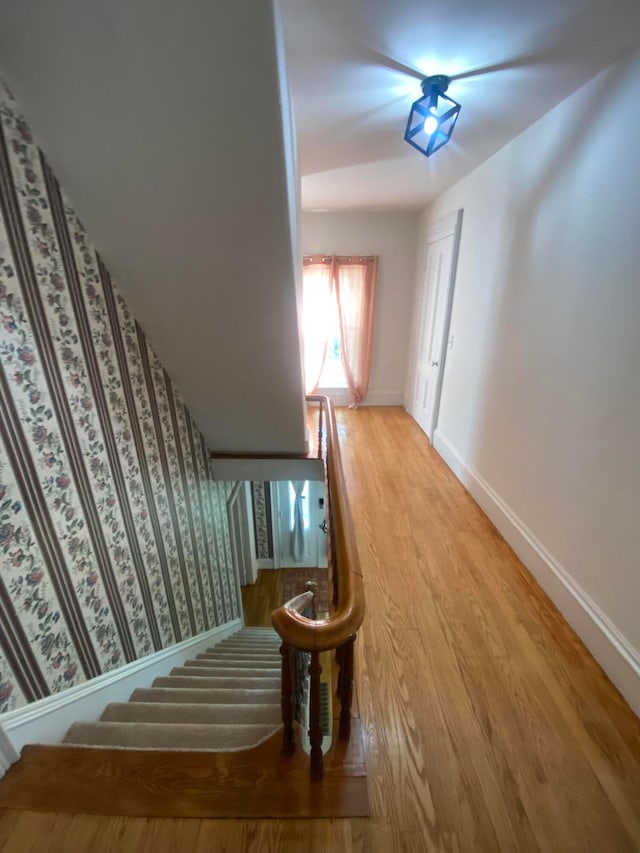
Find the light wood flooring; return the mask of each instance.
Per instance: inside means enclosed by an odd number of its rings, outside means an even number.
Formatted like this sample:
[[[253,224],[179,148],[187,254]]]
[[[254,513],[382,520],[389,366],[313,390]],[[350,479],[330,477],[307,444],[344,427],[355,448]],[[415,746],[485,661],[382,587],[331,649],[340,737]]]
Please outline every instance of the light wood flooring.
[[[363,722],[371,814],[369,819],[238,821],[103,818],[6,810],[0,820],[0,851],[254,851],[452,851],[572,853],[625,853],[640,850],[640,723],[565,622],[430,445],[417,426],[401,409],[365,409],[338,412],[344,463],[365,581],[367,617],[356,644],[359,711]]]
[[[271,627],[271,613],[284,602],[284,578],[286,569],[278,570],[259,570],[258,579],[254,586],[241,587],[245,626],[253,627]]]

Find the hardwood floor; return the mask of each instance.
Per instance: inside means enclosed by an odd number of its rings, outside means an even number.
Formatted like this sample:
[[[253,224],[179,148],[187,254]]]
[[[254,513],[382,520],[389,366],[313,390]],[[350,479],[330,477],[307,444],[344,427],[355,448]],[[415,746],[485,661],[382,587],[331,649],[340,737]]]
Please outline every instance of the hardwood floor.
[[[278,570],[260,570],[256,584],[252,586],[241,587],[244,617],[245,625],[255,627],[271,627],[271,612],[284,602],[284,581],[285,569]]]
[[[218,753],[100,748],[96,749],[34,745],[25,747],[20,761],[0,783],[0,807],[109,816],[235,819],[349,817],[369,816],[361,722],[352,720],[353,735],[348,742],[338,740],[339,721],[334,722],[334,741],[324,760],[324,779],[320,785],[310,779],[309,756],[299,747],[291,757],[283,753],[281,730],[252,750]]]
[[[526,570],[431,447],[417,426],[401,409],[365,409],[338,412],[346,474],[365,581],[367,616],[356,645],[359,712],[364,724],[371,819],[259,821],[178,820],[55,815],[6,810],[0,821],[0,851],[230,851],[453,851],[570,853],[640,851],[640,723]]]

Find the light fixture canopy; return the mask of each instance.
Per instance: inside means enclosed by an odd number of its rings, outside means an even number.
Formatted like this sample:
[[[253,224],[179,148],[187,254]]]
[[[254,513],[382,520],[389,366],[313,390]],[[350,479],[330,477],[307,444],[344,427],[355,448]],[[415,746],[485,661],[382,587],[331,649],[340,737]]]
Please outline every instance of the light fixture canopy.
[[[449,141],[462,106],[444,94],[447,90],[451,79],[444,75],[435,75],[426,78],[421,85],[423,96],[412,104],[404,136],[404,140],[426,156],[430,156]]]

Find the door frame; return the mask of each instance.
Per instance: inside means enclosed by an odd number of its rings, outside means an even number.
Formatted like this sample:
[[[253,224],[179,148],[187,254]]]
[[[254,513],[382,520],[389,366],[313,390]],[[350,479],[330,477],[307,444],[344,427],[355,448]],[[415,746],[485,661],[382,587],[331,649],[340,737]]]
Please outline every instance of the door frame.
[[[416,378],[418,354],[417,350],[421,332],[419,324],[427,319],[423,313],[426,309],[428,297],[426,281],[426,274],[430,244],[450,236],[454,237],[449,278],[446,285],[446,305],[442,323],[441,350],[439,357],[440,366],[436,383],[432,415],[429,429],[426,433],[431,443],[437,427],[447,352],[449,348],[449,334],[457,269],[463,214],[462,208],[432,224],[427,228],[421,280],[418,285],[420,289],[417,295],[416,325],[414,330],[413,359],[409,401],[413,418],[414,393]]]
[[[281,555],[281,546],[280,515],[281,511],[280,504],[280,496],[279,481],[272,481],[275,487],[271,489],[271,519],[272,531],[273,553],[273,568],[278,569],[282,568]]]
[[[320,515],[325,519],[327,510],[326,503],[325,484],[323,480],[309,479],[309,509],[310,529],[309,536],[313,532],[316,557],[313,567],[327,568],[326,535],[323,540],[316,531],[316,524]],[[273,542],[273,567],[277,569],[285,567],[295,567],[291,560],[287,559],[283,561],[283,552],[287,545],[284,532],[282,528],[282,518],[285,513],[288,515],[290,508],[289,504],[283,507],[281,497],[281,487],[287,486],[291,481],[273,481],[274,488],[272,488],[271,495]],[[312,504],[311,499],[315,484],[321,487],[324,504],[321,512]],[[299,568],[305,568],[301,564]]]
[[[257,568],[256,551],[250,488],[250,483],[246,481],[237,481],[233,488],[227,502],[227,512],[232,559],[233,565],[238,587],[255,583],[257,576]]]

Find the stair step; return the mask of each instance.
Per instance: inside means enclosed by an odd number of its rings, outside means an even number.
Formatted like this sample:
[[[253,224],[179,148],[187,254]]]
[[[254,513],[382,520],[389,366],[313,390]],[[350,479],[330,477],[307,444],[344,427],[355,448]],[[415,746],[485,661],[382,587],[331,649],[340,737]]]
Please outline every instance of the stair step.
[[[241,632],[229,636],[220,641],[221,642],[246,641],[257,642],[279,642],[282,640],[274,630],[267,630],[262,633],[257,634]]]
[[[153,687],[149,688],[137,688],[131,695],[129,702],[187,703],[220,704],[253,704],[257,702],[261,704],[280,704],[280,688],[259,691],[259,696],[255,690],[247,690],[242,688],[226,689],[198,689],[167,687]]]
[[[254,635],[244,636],[240,634],[236,635],[233,635],[219,642],[220,644],[227,643],[241,643],[265,645],[277,645],[281,642],[281,638],[276,634],[265,636]]]
[[[228,651],[232,650],[241,653],[249,652],[270,654],[277,653],[279,654],[280,644],[272,643],[267,644],[261,643],[240,641],[236,642],[225,642],[213,647],[217,650],[221,650]]]
[[[280,688],[280,678],[249,678],[240,680],[232,678],[216,677],[212,678],[192,676],[166,676],[157,678],[152,682],[152,687],[169,687],[193,689],[234,689],[239,688],[256,691]]]
[[[207,649],[207,651],[202,653],[221,660],[244,661],[264,661],[267,663],[272,663],[280,660],[280,655],[276,654],[270,655],[263,652],[238,652],[231,649],[220,649],[220,651],[215,651],[212,649]],[[195,656],[199,658],[200,654]]]
[[[205,650],[208,651],[223,651],[236,650],[240,652],[268,654],[279,654],[280,644],[276,643],[266,643],[236,642],[226,641]]]
[[[257,668],[257,669],[245,667],[220,667],[216,666],[215,662],[194,660],[196,661],[186,661],[183,666],[171,669],[170,675],[208,676],[213,677],[219,676],[236,678],[234,677],[244,678],[248,677],[257,678],[265,677],[276,678],[280,677],[280,668]]]
[[[264,636],[269,635],[274,636],[278,636],[278,635],[274,628],[270,626],[268,627],[246,626],[239,631],[231,635],[233,637],[255,635]]]
[[[280,726],[280,639],[272,628],[249,628],[231,636],[179,667],[174,667],[168,675],[154,679],[152,687],[135,689],[128,702],[111,703],[105,709],[99,722],[74,723],[62,743],[77,746],[93,746],[132,749],[229,751],[249,749],[275,733]]]
[[[86,723],[80,722],[72,725],[64,739],[65,744],[92,746],[112,746],[135,749],[169,749],[226,751],[251,748],[277,731],[278,726],[265,724],[227,725],[212,724],[208,725],[193,724],[108,722]]]
[[[263,647],[251,646],[244,648],[240,646],[216,646],[213,651],[207,650],[207,654],[217,654],[226,657],[233,655],[233,657],[249,657],[280,658],[280,650],[277,646],[270,650]]]
[[[239,663],[243,664],[245,661],[239,661],[235,658],[221,658],[213,654],[201,653],[196,655],[195,660],[200,662],[204,665],[214,666],[224,668],[238,668]],[[262,660],[246,662],[248,667],[252,669],[280,669],[281,664],[280,660]]]
[[[207,724],[236,724],[241,715],[243,723],[277,725],[282,719],[279,704],[266,704],[244,705],[234,704],[214,705],[202,703],[138,702],[129,702],[125,703],[109,703],[99,720],[105,722],[170,723]]]

